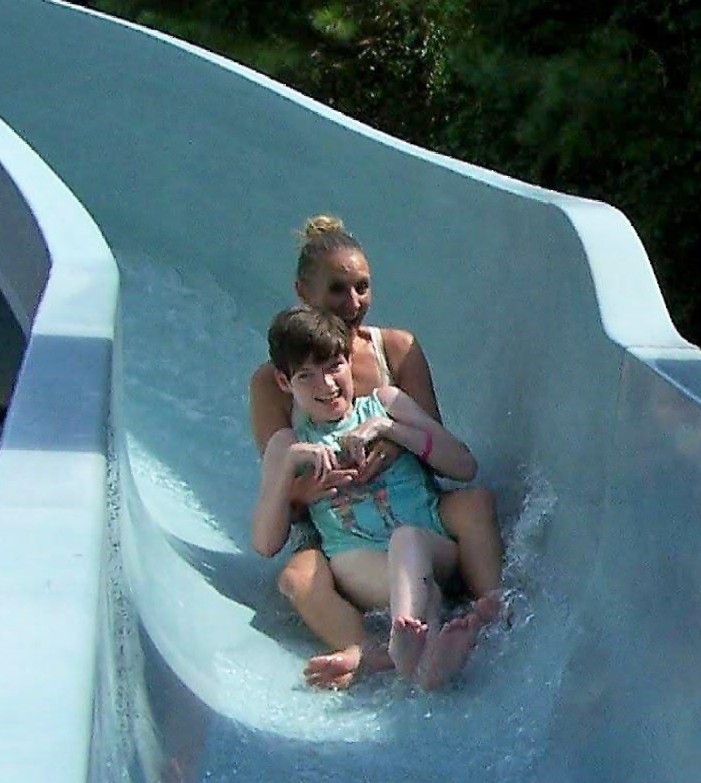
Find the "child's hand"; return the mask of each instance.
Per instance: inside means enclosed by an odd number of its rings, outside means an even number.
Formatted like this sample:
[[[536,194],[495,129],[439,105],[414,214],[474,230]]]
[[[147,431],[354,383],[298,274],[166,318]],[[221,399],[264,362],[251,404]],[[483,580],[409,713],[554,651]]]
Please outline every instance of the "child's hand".
[[[351,462],[357,464],[358,468],[362,473],[367,461],[367,453],[370,445],[385,433],[388,428],[388,421],[385,417],[374,416],[361,424],[356,428],[338,439],[342,447],[348,455]]]
[[[364,484],[372,480],[379,474],[385,470],[397,459],[403,448],[394,442],[384,439],[379,439],[373,442],[366,454],[366,461],[356,480],[358,484]]]
[[[337,455],[331,447],[323,444],[302,442],[298,442],[291,445],[289,449],[289,454],[295,467],[303,465],[312,465],[312,477],[317,480],[323,480],[333,471],[339,468]]]
[[[309,506],[322,499],[332,498],[337,495],[339,487],[346,486],[356,480],[358,476],[358,470],[354,468],[332,469],[323,478],[318,478],[310,471],[294,479],[291,490],[291,501],[302,506]]]

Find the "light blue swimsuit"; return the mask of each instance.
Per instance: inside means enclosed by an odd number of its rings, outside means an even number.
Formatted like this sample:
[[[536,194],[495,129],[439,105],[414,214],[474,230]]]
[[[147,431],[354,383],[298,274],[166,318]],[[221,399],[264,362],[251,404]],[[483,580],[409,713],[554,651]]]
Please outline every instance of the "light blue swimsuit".
[[[429,529],[441,535],[448,535],[441,524],[437,509],[439,495],[432,477],[414,454],[403,452],[390,467],[367,484],[341,487],[334,498],[320,500],[309,508],[314,525],[321,535],[323,552],[330,558],[339,553],[359,548],[367,548],[386,551],[393,531],[403,524]],[[386,410],[375,393],[369,396],[356,398],[352,413],[340,422],[315,423],[303,416],[295,423],[295,433],[300,440],[313,443],[325,443],[341,454],[339,438],[373,416],[387,416]]]

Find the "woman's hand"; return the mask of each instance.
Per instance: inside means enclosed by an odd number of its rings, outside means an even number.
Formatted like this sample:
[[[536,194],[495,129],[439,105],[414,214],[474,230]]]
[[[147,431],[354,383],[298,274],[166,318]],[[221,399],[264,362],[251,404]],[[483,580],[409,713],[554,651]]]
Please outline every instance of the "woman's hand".
[[[290,500],[294,505],[308,506],[324,498],[333,497],[337,492],[338,487],[349,483],[357,478],[358,472],[357,468],[340,468],[338,461],[338,454],[328,445],[317,443],[296,442],[290,446],[290,458],[295,468],[310,465],[312,469],[295,478],[292,483]]]
[[[402,451],[402,447],[392,441],[384,439],[378,439],[372,445],[367,453],[364,466],[358,474],[356,480],[358,484],[363,484],[372,480],[378,475],[389,467],[398,457]]]
[[[361,475],[366,473],[368,462],[372,455],[374,462],[383,461],[383,454],[387,454],[386,450],[374,447],[378,440],[387,432],[391,425],[387,417],[379,416],[373,416],[351,431],[342,436],[339,440],[342,447],[347,454],[350,462],[357,465]],[[374,469],[377,474],[379,466]]]
[[[348,456],[348,460],[362,471],[367,459],[367,453],[372,443],[378,439],[385,431],[387,427],[385,418],[380,416],[373,416],[339,438],[339,443]]]

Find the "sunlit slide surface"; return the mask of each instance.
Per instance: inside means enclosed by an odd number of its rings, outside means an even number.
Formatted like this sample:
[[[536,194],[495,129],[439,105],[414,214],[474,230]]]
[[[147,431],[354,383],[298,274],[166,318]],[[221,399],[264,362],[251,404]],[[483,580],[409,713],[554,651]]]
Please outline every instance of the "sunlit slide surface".
[[[625,217],[608,206],[552,193],[406,145],[360,125],[237,65],[166,37],[69,6],[34,0],[0,0],[0,283],[3,293],[3,347],[28,342],[0,447],[0,578],[3,617],[0,778],[30,783],[93,781],[382,781],[429,780],[558,783],[604,781],[697,782],[701,761],[701,356],[672,327],[644,250]],[[252,553],[248,529],[259,467],[247,420],[248,378],[266,355],[264,332],[272,313],[294,301],[295,228],[317,212],[340,214],[364,245],[375,275],[371,322],[401,326],[418,334],[432,366],[444,419],[474,448],[484,482],[496,492],[507,550],[504,582],[511,618],[485,632],[459,680],[444,692],[424,694],[386,674],[360,682],[347,693],[312,692],[302,681],[303,661],[319,647],[276,592],[275,578],[288,552],[269,562]]]

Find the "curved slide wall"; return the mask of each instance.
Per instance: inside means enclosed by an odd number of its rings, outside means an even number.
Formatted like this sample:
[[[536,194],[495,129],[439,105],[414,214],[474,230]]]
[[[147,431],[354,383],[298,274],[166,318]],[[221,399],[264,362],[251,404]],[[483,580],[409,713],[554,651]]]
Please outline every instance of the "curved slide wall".
[[[105,504],[106,407],[116,296],[111,256],[90,220],[63,190],[58,202],[72,204],[73,218],[39,200],[59,186],[48,174],[23,174],[26,149],[5,131],[2,140],[2,287],[24,328],[38,312],[2,446],[2,518],[7,537],[7,628],[12,630],[3,680],[16,693],[3,723],[14,727],[0,761],[24,780],[79,780],[88,761],[89,703],[96,693],[90,775],[95,779],[157,779],[164,769],[196,780],[215,769],[221,779],[275,779],[296,769],[298,780],[400,778],[419,765],[460,780],[468,772],[486,780],[692,780],[699,763],[698,727],[699,599],[698,493],[701,438],[699,352],[677,337],[639,241],[624,217],[609,207],[550,193],[395,142],[221,59],[82,11],[39,1],[0,1],[0,116],[55,171],[91,214],[135,291],[152,275],[173,281],[182,298],[153,330],[148,366],[131,375],[150,313],[125,311],[126,405],[123,401],[119,350],[112,415],[120,490],[121,558],[115,567]],[[531,620],[492,644],[473,669],[467,691],[437,699],[401,695],[385,703],[370,689],[347,699],[307,694],[297,682],[309,640],[291,626],[273,592],[274,565],[250,556],[245,525],[256,471],[242,404],[223,426],[237,433],[232,472],[243,474],[247,490],[223,500],[186,456],[191,444],[162,434],[176,427],[165,400],[193,414],[181,377],[172,389],[160,369],[186,362],[200,349],[186,328],[194,278],[237,310],[237,322],[215,334],[224,354],[234,356],[237,389],[263,353],[260,335],[273,310],[291,301],[294,226],[321,210],[341,214],[363,242],[373,263],[376,322],[400,324],[417,332],[430,358],[445,417],[479,454],[484,481],[495,487],[513,543],[526,538],[529,502],[544,502],[534,540],[526,540],[527,565],[543,578],[524,588]],[[207,525],[136,470],[127,434],[214,512]],[[219,374],[188,364],[201,390]],[[58,748],[74,760],[47,775]],[[132,603],[123,600],[118,576],[123,562]],[[41,580],[70,555],[59,582]],[[128,397],[135,385],[150,392],[137,404]],[[412,748],[440,746],[416,762]],[[70,645],[57,631],[71,617]],[[43,601],[60,582],[60,604]],[[74,218],[90,236],[67,232]],[[43,403],[47,389],[66,406]],[[64,267],[76,284],[58,284]],[[108,543],[99,576],[99,546]],[[63,467],[76,460],[88,474]],[[13,678],[19,659],[26,678]]]
[[[0,252],[3,292],[23,330],[31,333],[0,447],[0,496],[2,624],[3,629],[0,716],[4,728],[0,754],[0,771],[5,780],[81,780],[86,779],[95,685],[94,675],[97,645],[98,583],[107,519],[107,431],[118,282],[116,266],[104,239],[82,206],[31,150],[5,125],[0,122]],[[10,347],[7,333],[3,335],[3,351]]]

